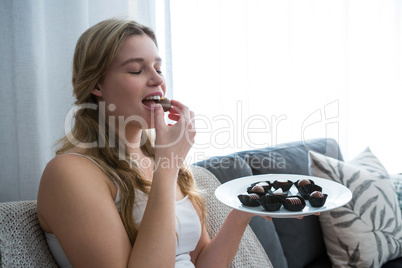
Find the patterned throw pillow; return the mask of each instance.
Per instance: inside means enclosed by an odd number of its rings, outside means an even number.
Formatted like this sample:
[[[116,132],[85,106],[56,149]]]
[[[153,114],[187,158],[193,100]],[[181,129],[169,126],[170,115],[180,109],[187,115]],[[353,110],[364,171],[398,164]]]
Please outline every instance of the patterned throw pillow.
[[[387,172],[374,154],[368,149],[349,162],[344,162],[310,151],[309,156],[310,175],[325,178],[343,184],[351,190],[353,194],[352,200],[344,206],[331,211],[322,213],[319,217],[324,235],[324,239],[328,253],[334,267],[379,267],[389,260],[402,256],[402,224],[401,213],[393,184]]]

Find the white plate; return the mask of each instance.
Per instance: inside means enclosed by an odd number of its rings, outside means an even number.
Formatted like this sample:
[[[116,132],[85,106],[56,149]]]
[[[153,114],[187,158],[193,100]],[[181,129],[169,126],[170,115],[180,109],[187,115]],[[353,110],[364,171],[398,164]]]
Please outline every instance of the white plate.
[[[256,215],[268,216],[274,218],[293,218],[310,215],[315,213],[329,211],[347,204],[352,198],[352,194],[350,190],[344,186],[336,182],[321,178],[309,176],[289,174],[264,174],[239,178],[227,182],[221,185],[215,190],[215,194],[219,201],[228,206],[234,209],[252,213]],[[237,197],[240,194],[247,194],[247,188],[253,183],[261,181],[268,181],[273,182],[276,180],[290,180],[294,182],[303,178],[313,180],[318,185],[322,187],[322,192],[329,195],[323,207],[316,208],[311,206],[307,200],[306,205],[302,211],[295,212],[286,210],[282,205],[280,210],[272,212],[266,211],[262,206],[252,207],[243,205]],[[289,195],[298,195],[297,187],[291,186]]]

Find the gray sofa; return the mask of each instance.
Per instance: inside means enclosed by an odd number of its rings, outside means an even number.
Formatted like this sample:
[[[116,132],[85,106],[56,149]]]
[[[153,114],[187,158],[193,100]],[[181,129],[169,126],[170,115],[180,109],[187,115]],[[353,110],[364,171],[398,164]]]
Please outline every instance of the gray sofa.
[[[340,149],[336,141],[332,139],[317,139],[304,142],[293,142],[263,149],[238,152],[230,155],[215,157],[197,163],[195,164],[205,168],[215,175],[221,183],[240,177],[247,176],[272,173],[277,174],[295,174],[308,175],[308,151],[311,150],[343,161],[343,159]],[[294,219],[275,219],[268,221],[260,217],[253,217],[250,223],[251,228],[255,233],[260,241],[270,259],[273,266],[282,268],[287,267],[292,268],[307,267],[320,268],[331,267],[331,263],[326,251],[321,228],[318,216],[306,216],[302,220]],[[383,268],[402,267],[402,257],[384,264]]]
[[[268,173],[301,174],[308,175],[308,151],[311,150],[342,160],[342,155],[338,145],[333,139],[318,139],[305,142],[294,142],[258,150],[244,151],[225,156],[215,157],[195,164],[192,168],[198,186],[204,191],[209,215],[207,225],[209,234],[213,237],[218,230],[230,209],[218,201],[214,195],[214,190],[222,183],[240,177]],[[260,217],[253,217],[240,245],[238,253],[231,267],[274,267],[278,268],[311,267],[323,268],[331,267],[323,239],[320,223],[317,216],[308,216],[301,220],[295,219],[276,219],[268,221]],[[0,203],[0,267],[57,267],[47,247],[43,232],[40,228],[36,214],[36,201],[21,201],[15,202]],[[383,268],[402,267],[402,257],[384,264]]]

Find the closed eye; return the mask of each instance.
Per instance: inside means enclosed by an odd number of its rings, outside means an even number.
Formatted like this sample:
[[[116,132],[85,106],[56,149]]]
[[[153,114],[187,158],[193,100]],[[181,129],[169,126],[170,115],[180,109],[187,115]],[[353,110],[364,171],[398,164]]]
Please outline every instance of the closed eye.
[[[141,74],[142,70],[135,72],[128,72],[131,74],[138,74],[136,75]]]

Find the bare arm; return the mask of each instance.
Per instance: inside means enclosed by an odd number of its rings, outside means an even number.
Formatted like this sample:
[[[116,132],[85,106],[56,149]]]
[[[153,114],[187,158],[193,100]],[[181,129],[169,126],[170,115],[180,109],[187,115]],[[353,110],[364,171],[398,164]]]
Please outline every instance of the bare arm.
[[[176,240],[175,213],[176,183],[177,173],[171,171],[165,172],[159,170],[154,174],[153,183],[145,212],[142,221],[137,238],[132,251],[130,260],[129,267],[174,267],[175,263]],[[137,257],[142,255],[142,258]]]
[[[156,111],[156,125],[155,156],[156,170],[153,177],[152,187],[150,193],[148,202],[134,248],[131,255],[135,255],[142,254],[146,257],[144,262],[135,261],[136,267],[174,267],[175,263],[176,249],[176,226],[175,203],[178,172],[186,156],[194,141],[195,132],[193,128],[192,113],[187,107],[176,101],[172,100],[174,107],[170,110],[178,113],[172,117],[178,122],[173,126],[167,126],[163,118],[164,116],[162,107]],[[147,250],[143,249],[145,245]]]
[[[248,213],[241,212],[233,209],[228,215],[216,236],[211,241],[209,238],[205,227],[196,250],[192,253],[193,260],[195,260],[196,267],[229,267],[233,260],[237,252],[240,241],[247,226],[250,220],[253,215]]]

